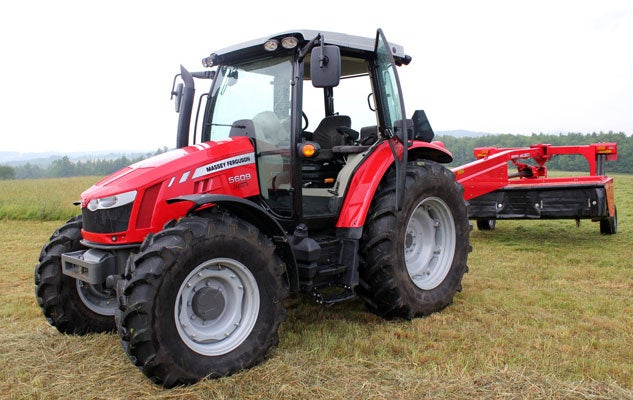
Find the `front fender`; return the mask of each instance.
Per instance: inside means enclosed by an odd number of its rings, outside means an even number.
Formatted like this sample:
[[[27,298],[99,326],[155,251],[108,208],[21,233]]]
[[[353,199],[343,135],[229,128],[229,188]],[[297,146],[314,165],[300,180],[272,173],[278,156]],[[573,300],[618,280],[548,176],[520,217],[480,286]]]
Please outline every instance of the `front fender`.
[[[186,201],[194,203],[187,213],[188,215],[194,213],[201,208],[210,205],[215,205],[248,222],[255,226],[262,232],[266,234],[273,242],[277,248],[277,253],[282,259],[286,263],[288,278],[291,289],[298,290],[298,272],[294,253],[287,239],[286,232],[275,218],[269,214],[266,210],[257,204],[250,200],[234,196],[214,194],[196,194],[181,196],[167,200],[169,204],[177,202]]]
[[[370,206],[380,182],[387,171],[394,163],[394,156],[388,142],[384,141],[370,154],[356,170],[349,184],[336,227],[341,228],[357,228],[363,226]],[[447,164],[453,160],[452,154],[439,142],[428,142],[415,141],[409,148],[408,160],[425,159]],[[403,149],[402,143],[394,141],[397,154],[401,156]]]

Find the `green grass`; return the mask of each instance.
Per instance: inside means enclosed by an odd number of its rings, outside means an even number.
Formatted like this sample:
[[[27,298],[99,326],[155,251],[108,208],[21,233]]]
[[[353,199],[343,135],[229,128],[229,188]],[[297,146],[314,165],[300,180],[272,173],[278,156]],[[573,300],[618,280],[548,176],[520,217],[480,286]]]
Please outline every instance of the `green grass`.
[[[61,221],[0,220],[0,248],[4,277],[0,282],[0,353],[4,362],[0,374],[0,393],[9,398],[82,398],[305,399],[532,398],[633,399],[633,273],[630,248],[633,241],[633,175],[616,176],[616,199],[619,215],[619,234],[600,236],[598,224],[584,221],[578,228],[574,221],[499,221],[495,231],[472,231],[473,250],[469,259],[470,272],[464,277],[463,290],[448,308],[424,319],[385,321],[368,312],[359,300],[332,307],[317,306],[308,298],[295,294],[287,303],[289,318],[280,331],[280,343],[266,362],[250,370],[223,379],[204,381],[189,387],[165,390],[152,384],[127,359],[114,333],[79,337],[61,335],[44,320],[34,299],[32,273],[41,247]],[[58,182],[40,181],[43,188],[53,193]],[[77,193],[90,185],[81,184],[73,193]]]
[[[80,213],[79,208],[72,203],[78,201],[81,193],[99,180],[101,178],[92,176],[93,177],[79,177],[43,179],[9,180],[0,180],[0,219],[27,220],[42,220],[46,221],[59,220],[66,220]]]

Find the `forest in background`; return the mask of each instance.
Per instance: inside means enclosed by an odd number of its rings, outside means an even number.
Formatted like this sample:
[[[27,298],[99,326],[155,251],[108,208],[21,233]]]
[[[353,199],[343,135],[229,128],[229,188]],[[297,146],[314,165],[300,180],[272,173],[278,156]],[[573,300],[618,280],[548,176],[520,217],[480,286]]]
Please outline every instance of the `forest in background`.
[[[54,160],[48,165],[42,165],[39,163],[31,162],[18,166],[14,166],[0,165],[0,179],[28,179],[51,178],[58,178],[80,176],[105,176],[125,167],[148,158],[168,151],[167,146],[152,153],[143,154],[133,157],[128,157],[124,155],[114,158],[101,158],[78,160],[74,161],[68,156],[63,156]]]
[[[576,133],[560,134],[535,134],[529,135],[501,134],[459,137],[446,134],[437,134],[434,140],[442,141],[446,147],[454,155],[454,161],[447,167],[455,167],[475,160],[473,150],[477,147],[489,146],[504,147],[526,147],[537,144],[566,145],[584,145],[602,142],[616,142],[618,146],[618,161],[607,163],[606,168],[607,173],[633,173],[633,137],[621,132],[617,133],[611,132],[593,133],[589,134]],[[81,160],[73,161],[67,155],[55,160],[47,167],[29,163],[19,166],[0,165],[0,179],[14,179],[55,178],[77,176],[104,176],[112,173],[124,167],[147,158],[167,151],[166,147],[155,152],[132,158],[122,156],[118,158],[108,159]],[[587,161],[581,156],[557,156],[547,163],[549,170],[572,171],[588,171]]]
[[[565,145],[585,145],[602,142],[616,142],[618,147],[618,157],[617,161],[606,163],[606,173],[633,173],[633,137],[621,132],[617,133],[611,132],[605,132],[587,134],[575,133],[554,135],[550,134],[538,134],[526,135],[504,134],[487,135],[474,137],[456,137],[448,135],[438,135],[433,139],[443,142],[447,149],[453,154],[454,161],[446,166],[453,168],[476,160],[473,153],[474,148],[488,146],[501,147],[527,147],[538,144]],[[547,168],[551,170],[588,172],[588,165],[585,157],[574,155],[556,156],[547,162]]]

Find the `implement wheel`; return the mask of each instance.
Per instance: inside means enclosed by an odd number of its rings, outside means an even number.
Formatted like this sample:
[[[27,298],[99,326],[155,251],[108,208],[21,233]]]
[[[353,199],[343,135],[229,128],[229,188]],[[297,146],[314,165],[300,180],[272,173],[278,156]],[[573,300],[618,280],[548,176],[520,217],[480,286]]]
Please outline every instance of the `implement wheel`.
[[[616,207],[615,214],[613,217],[608,217],[605,219],[600,220],[600,233],[606,235],[616,234],[618,225],[617,222],[617,209]]]
[[[494,219],[477,219],[476,223],[478,230],[494,230],[496,226],[496,220]]]

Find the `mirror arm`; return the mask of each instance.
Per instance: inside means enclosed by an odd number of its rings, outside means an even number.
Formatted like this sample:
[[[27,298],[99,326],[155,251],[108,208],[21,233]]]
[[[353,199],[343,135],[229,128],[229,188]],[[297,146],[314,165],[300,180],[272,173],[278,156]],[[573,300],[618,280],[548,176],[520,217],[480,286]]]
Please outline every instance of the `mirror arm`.
[[[319,59],[319,67],[322,68],[327,65],[329,60],[328,59],[324,54],[324,40],[321,40],[320,44],[320,48],[321,52]]]
[[[323,35],[320,33],[304,46],[299,52],[299,61],[303,61],[303,60],[307,54],[309,54],[312,49],[317,43],[320,39],[321,43],[322,46],[324,42],[322,39],[323,39]]]

